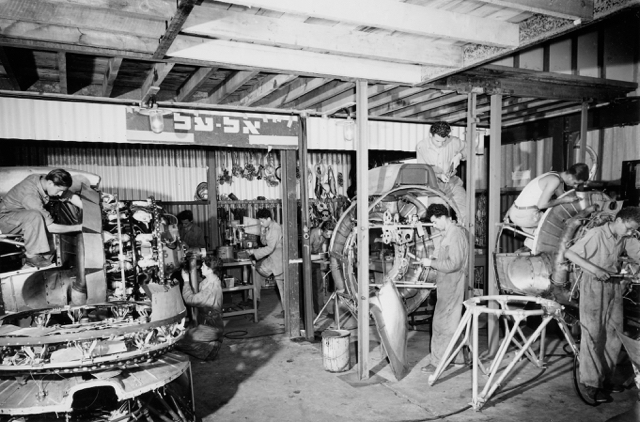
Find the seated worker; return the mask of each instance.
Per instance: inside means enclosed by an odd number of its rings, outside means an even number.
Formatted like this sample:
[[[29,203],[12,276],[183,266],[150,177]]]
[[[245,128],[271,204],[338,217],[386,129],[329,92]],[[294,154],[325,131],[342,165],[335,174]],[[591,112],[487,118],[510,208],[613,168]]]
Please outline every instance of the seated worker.
[[[469,242],[466,230],[451,219],[448,207],[442,204],[431,204],[427,209],[426,217],[433,225],[436,230],[442,233],[442,238],[434,258],[422,258],[422,265],[436,271],[437,299],[433,316],[430,352],[426,359],[427,365],[420,369],[425,373],[433,373],[442,359],[449,343],[453,337],[461,319],[465,291],[467,284],[467,275]],[[454,365],[464,365],[464,354],[459,354],[453,361]]]
[[[556,198],[564,193],[564,184],[573,187],[586,182],[589,177],[589,170],[587,165],[583,163],[578,163],[573,165],[567,170],[560,173],[552,172],[545,173],[530,181],[521,192],[505,215],[505,222],[511,221],[525,232],[534,235],[539,221],[543,214],[543,210],[565,203],[570,203],[580,200],[575,194],[561,199],[552,199],[555,193]],[[530,250],[533,245],[533,239],[527,238],[524,243]]]
[[[69,191],[73,181],[71,175],[63,169],[56,169],[51,171],[47,175],[37,174],[32,174],[16,185],[9,191],[0,204],[0,232],[7,234],[18,234],[23,236],[26,250],[26,265],[39,268],[48,266],[52,264],[52,257],[47,232],[54,233],[64,233],[79,232],[83,229],[81,224],[67,225],[57,224],[49,212],[45,209],[45,205],[49,203],[51,197],[59,197],[61,201],[67,201],[79,208],[82,208],[82,202],[79,196]]]
[[[251,259],[256,267],[256,271],[258,275],[258,280],[253,281],[258,283],[258,296],[263,283],[263,278],[274,276],[280,296],[283,310],[281,316],[284,316],[284,285],[283,274],[284,270],[283,263],[283,238],[282,229],[279,223],[273,220],[271,213],[267,208],[257,210],[256,217],[259,220],[262,231],[260,238],[261,243],[266,246],[255,249],[249,250]],[[255,298],[259,301],[260,297]]]
[[[183,298],[186,305],[197,308],[197,325],[188,329],[183,339],[177,344],[177,348],[183,352],[202,360],[213,360],[217,355],[222,345],[224,324],[222,318],[222,310],[223,296],[220,278],[211,269],[212,262],[207,258],[198,261],[197,265],[199,269],[198,274],[201,279],[199,283],[199,291],[195,293],[190,283],[190,276],[184,267],[180,273],[183,282],[182,289]]]
[[[633,235],[640,226],[640,207],[626,207],[619,211],[614,221],[590,229],[566,251],[564,257],[578,266],[583,270],[580,279],[579,319],[581,327],[581,336],[579,360],[580,380],[586,387],[587,396],[594,402],[608,402],[612,400],[609,394],[624,390],[613,379],[617,361],[621,348],[621,342],[616,332],[623,333],[623,295],[627,287],[626,283],[611,279],[611,275],[619,273],[619,257],[624,251],[630,259],[640,264],[640,242]]]
[[[466,142],[454,136],[450,136],[451,130],[450,125],[446,122],[437,122],[431,126],[430,131],[431,136],[426,139],[419,142],[416,147],[417,162],[431,165],[438,179],[438,186],[448,198],[451,198],[456,205],[460,213],[457,217],[459,224],[467,223],[466,194],[462,181],[456,174],[456,170],[462,160],[466,160]]]
[[[315,314],[318,315],[324,304],[323,295],[323,283],[324,273],[327,268],[327,257],[322,255],[327,252],[329,239],[330,239],[336,226],[333,221],[325,221],[310,231],[310,249],[312,264],[312,279],[313,309]]]
[[[179,223],[179,235],[181,240],[187,247],[189,249],[196,248],[194,249],[206,248],[206,244],[204,236],[204,233],[200,227],[193,223],[193,214],[191,210],[182,210],[177,216]]]

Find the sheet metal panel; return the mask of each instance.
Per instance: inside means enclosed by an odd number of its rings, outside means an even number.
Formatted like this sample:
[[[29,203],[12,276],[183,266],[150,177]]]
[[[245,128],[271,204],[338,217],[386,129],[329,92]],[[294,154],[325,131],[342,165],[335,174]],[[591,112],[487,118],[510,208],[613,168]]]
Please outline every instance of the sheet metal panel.
[[[0,97],[0,138],[9,139],[23,139],[46,140],[103,142],[126,142],[126,107],[121,105],[101,104],[53,101]]]

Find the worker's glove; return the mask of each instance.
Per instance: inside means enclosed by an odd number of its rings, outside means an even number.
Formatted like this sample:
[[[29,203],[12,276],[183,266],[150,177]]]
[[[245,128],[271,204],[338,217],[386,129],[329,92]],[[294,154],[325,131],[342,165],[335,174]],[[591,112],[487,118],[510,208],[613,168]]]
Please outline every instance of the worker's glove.
[[[190,279],[190,277],[188,273],[183,269],[181,272],[181,274],[183,281],[188,282]]]

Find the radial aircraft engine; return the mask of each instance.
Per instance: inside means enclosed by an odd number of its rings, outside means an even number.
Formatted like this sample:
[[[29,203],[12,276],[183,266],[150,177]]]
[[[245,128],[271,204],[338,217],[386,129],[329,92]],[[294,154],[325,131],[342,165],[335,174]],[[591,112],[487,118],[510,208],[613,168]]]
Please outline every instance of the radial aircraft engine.
[[[425,219],[427,207],[433,203],[445,204],[458,213],[457,206],[438,188],[435,174],[431,166],[424,164],[394,164],[370,169],[368,186],[370,247],[371,253],[369,266],[377,276],[371,283],[369,293],[370,309],[395,376],[400,379],[407,373],[406,350],[407,336],[406,325],[407,315],[415,311],[435,286],[435,272],[423,268],[419,263],[420,259],[429,256],[439,244],[438,234],[432,231],[431,224]],[[358,278],[357,233],[357,210],[354,202],[340,217],[329,246],[332,273],[341,306],[348,309],[353,315],[357,315]]]

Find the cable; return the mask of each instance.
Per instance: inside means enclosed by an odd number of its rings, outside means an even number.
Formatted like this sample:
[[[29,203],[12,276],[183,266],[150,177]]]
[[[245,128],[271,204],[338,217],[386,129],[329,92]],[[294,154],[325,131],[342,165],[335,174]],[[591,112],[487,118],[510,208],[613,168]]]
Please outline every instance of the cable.
[[[269,337],[279,335],[285,334],[285,331],[269,333],[265,334],[247,337],[245,337],[241,335],[229,337],[228,335],[230,334],[237,333],[247,333],[247,331],[243,330],[235,330],[237,331],[232,331],[224,335],[225,338],[236,340],[245,340],[265,337]]]

